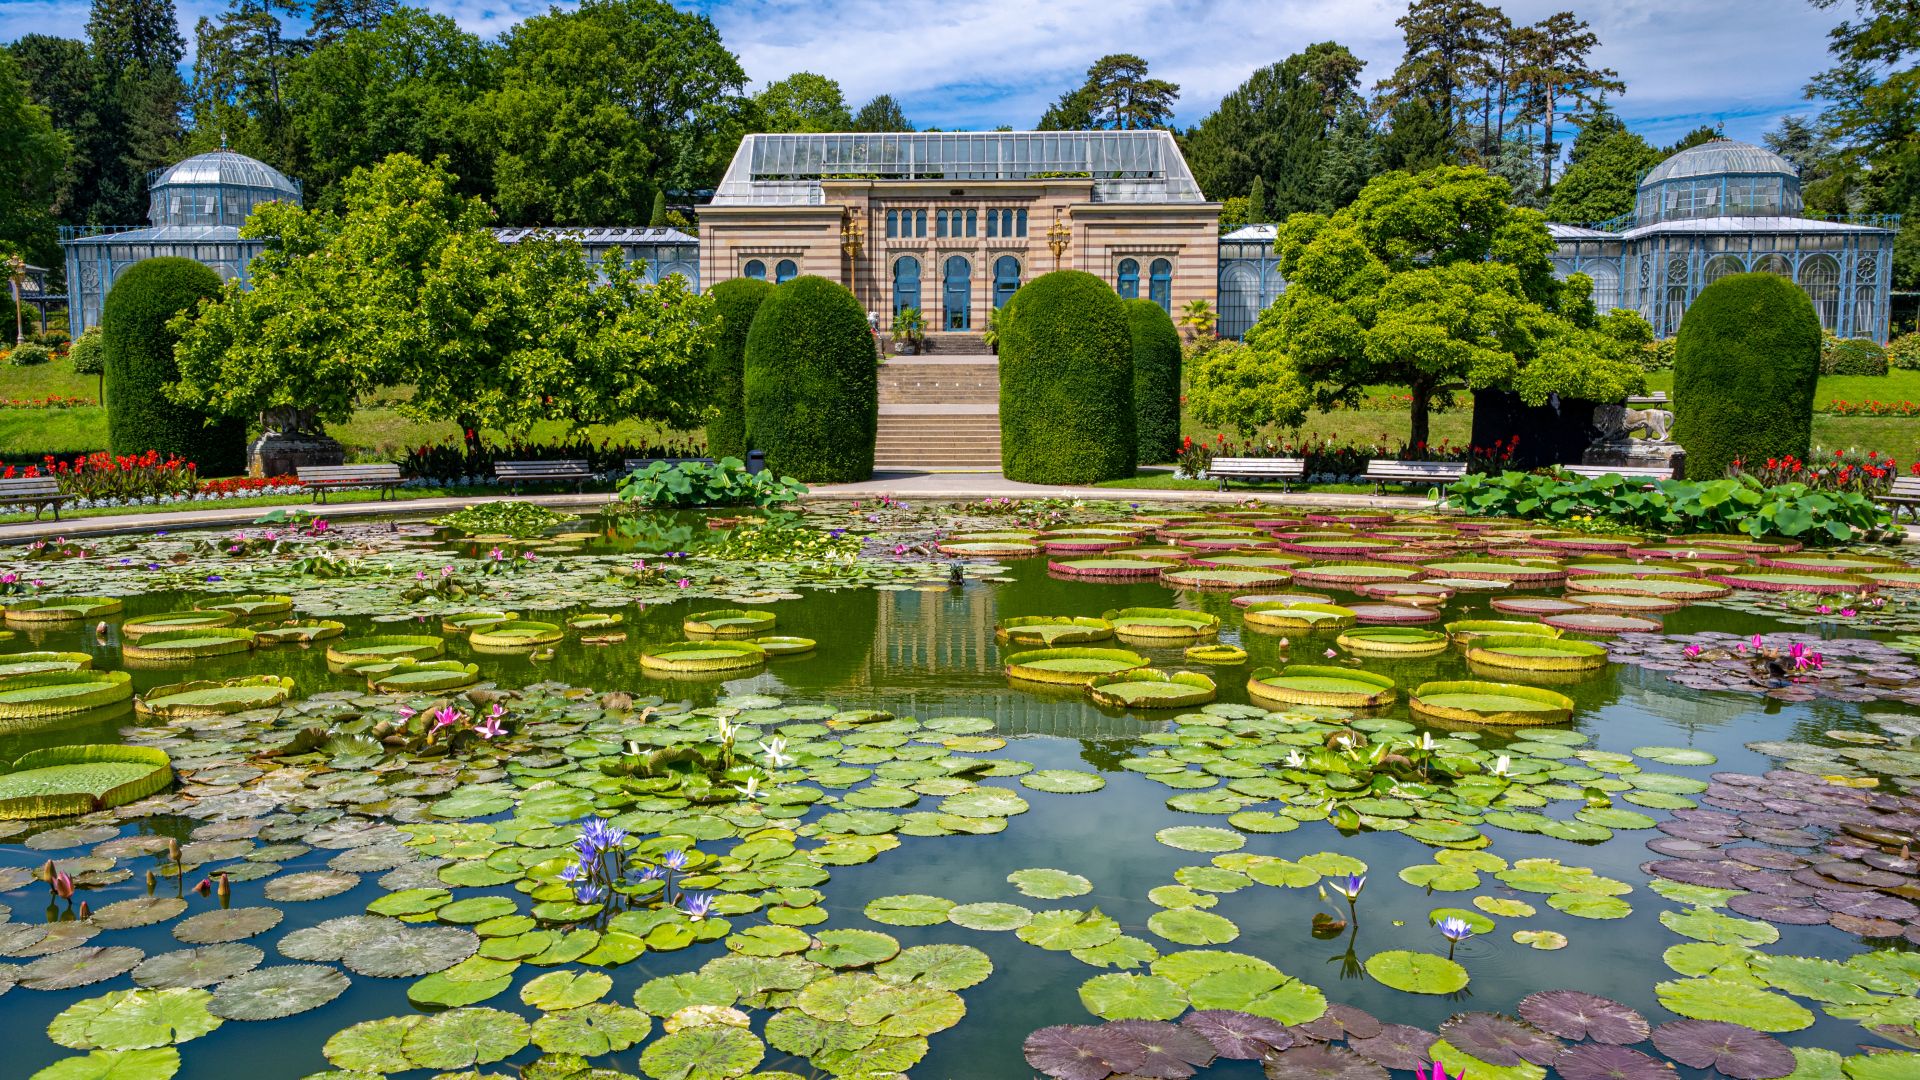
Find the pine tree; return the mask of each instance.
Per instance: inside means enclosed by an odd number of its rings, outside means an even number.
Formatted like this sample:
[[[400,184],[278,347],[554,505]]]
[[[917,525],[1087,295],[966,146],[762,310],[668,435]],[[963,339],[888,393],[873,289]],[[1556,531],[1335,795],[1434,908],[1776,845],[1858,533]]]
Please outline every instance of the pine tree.
[[[1587,23],[1570,12],[1561,12],[1515,33],[1515,42],[1521,65],[1513,76],[1523,92],[1522,120],[1541,124],[1541,191],[1551,190],[1554,163],[1561,149],[1553,138],[1557,120],[1567,120],[1576,128],[1597,108],[1606,92],[1623,92],[1626,86],[1611,69],[1591,67],[1586,58],[1600,42]]]
[[[667,208],[665,190],[656,190],[648,223],[649,227],[664,227],[667,223]]]
[[[1256,174],[1252,181],[1248,196],[1248,223],[1263,223],[1267,221],[1267,217],[1264,185],[1262,177]]]
[[[312,0],[311,16],[309,22],[310,41],[316,46],[334,43],[342,39],[349,31],[371,29],[398,7],[397,0]]]

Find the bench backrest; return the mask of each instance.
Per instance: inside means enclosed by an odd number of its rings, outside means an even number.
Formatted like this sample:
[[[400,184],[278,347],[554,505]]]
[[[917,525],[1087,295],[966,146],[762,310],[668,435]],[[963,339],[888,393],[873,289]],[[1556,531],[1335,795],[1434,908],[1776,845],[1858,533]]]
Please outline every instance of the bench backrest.
[[[1897,496],[1920,498],[1920,476],[1897,477],[1893,482],[1889,494]]]
[[[497,476],[527,476],[590,475],[589,463],[583,459],[561,459],[556,460],[507,461],[495,462],[494,469]]]
[[[1379,459],[1373,459],[1368,462],[1367,472],[1369,476],[1420,478],[1457,478],[1464,475],[1467,465],[1463,462],[1413,462]]]
[[[1305,460],[1297,457],[1255,458],[1238,458],[1216,457],[1207,466],[1208,470],[1215,473],[1220,472],[1296,476],[1304,474]]]
[[[296,470],[298,478],[303,481],[327,483],[336,482],[401,480],[400,466],[392,463],[370,463],[366,464],[327,466],[299,466]]]
[[[58,479],[49,476],[0,479],[0,497],[59,494]]]

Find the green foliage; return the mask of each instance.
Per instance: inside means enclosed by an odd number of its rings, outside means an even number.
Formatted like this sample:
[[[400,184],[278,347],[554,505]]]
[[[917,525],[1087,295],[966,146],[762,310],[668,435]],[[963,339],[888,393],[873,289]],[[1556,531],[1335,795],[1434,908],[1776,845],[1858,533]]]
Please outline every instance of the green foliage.
[[[1550,260],[1554,245],[1540,214],[1510,205],[1508,183],[1477,168],[1441,167],[1416,175],[1389,173],[1370,182],[1353,204],[1327,217],[1297,213],[1281,227],[1278,244],[1289,289],[1265,312],[1247,340],[1259,355],[1290,358],[1322,408],[1356,402],[1368,385],[1407,384],[1412,400],[1411,441],[1428,441],[1428,407],[1454,386],[1511,390],[1533,406],[1553,395],[1613,401],[1644,386],[1644,376],[1621,334],[1638,328],[1595,318],[1586,288],[1554,282]]]
[[[750,448],[745,416],[744,369],[747,338],[755,315],[773,286],[764,280],[744,277],[720,282],[708,291],[721,321],[719,336],[710,350],[707,377],[714,413],[707,421],[706,436],[710,452],[717,458],[744,457]]]
[[[1028,483],[1083,484],[1133,476],[1136,464],[1133,347],[1128,310],[1109,285],[1082,271],[1054,271],[1024,284],[1008,304],[999,344],[1003,472],[1008,479]]]
[[[763,130],[776,133],[799,132],[844,132],[852,127],[853,121],[837,80],[803,70],[770,84],[754,98],[762,115]]]
[[[1511,517],[1560,523],[1587,516],[1620,526],[1674,533],[1744,533],[1754,537],[1783,536],[1809,543],[1857,543],[1892,524],[1887,510],[1870,496],[1857,491],[1817,490],[1798,482],[1766,486],[1749,475],[1708,481],[1660,480],[1649,489],[1643,481],[1610,476],[1592,478],[1507,472],[1493,475],[1470,474],[1450,488],[1449,502],[1463,512],[1480,516]]]
[[[1168,314],[1149,298],[1124,301],[1132,339],[1133,390],[1137,462],[1171,462],[1178,451],[1181,423],[1181,338]]]
[[[14,366],[34,366],[49,363],[53,357],[52,351],[44,345],[34,342],[25,342],[14,347],[8,354],[9,363]]]
[[[1885,349],[1890,368],[1901,370],[1911,370],[1920,369],[1920,332],[1910,332],[1892,340]]]
[[[777,477],[771,470],[751,475],[739,458],[725,456],[712,465],[696,462],[671,463],[659,461],[629,475],[621,484],[617,494],[622,502],[649,509],[752,505],[764,509],[792,502],[807,492],[806,487],[790,477]]]
[[[874,339],[859,301],[845,287],[816,276],[804,275],[774,287],[761,306],[749,333],[744,375],[747,425],[756,449],[763,450],[768,468],[810,482],[852,482],[872,476],[877,425],[877,356]]]
[[[522,539],[540,536],[556,526],[575,520],[575,515],[557,512],[524,501],[508,500],[473,505],[434,519],[433,524],[471,535],[482,534],[496,534]]]
[[[1148,75],[1148,61],[1134,54],[1108,54],[1089,66],[1084,84],[1063,94],[1038,123],[1037,130],[1066,131],[1094,128],[1125,129],[1164,128],[1170,122],[1180,86]]]
[[[104,302],[101,319],[110,450],[117,455],[138,455],[152,449],[194,462],[201,476],[230,476],[243,472],[245,420],[210,421],[206,411],[169,400],[162,390],[180,376],[174,353],[179,330],[172,324],[178,314],[189,313],[203,300],[219,296],[223,284],[215,271],[188,258],[164,257],[138,262],[120,274]]]
[[[1297,211],[1330,211],[1337,206],[1322,181],[1321,170],[1335,148],[1328,139],[1344,113],[1364,107],[1358,88],[1363,65],[1345,46],[1329,41],[1312,44],[1282,61],[1254,71],[1190,132],[1182,146],[1201,188],[1215,198],[1234,195],[1235,215],[1221,220],[1239,224],[1280,220]]]
[[[1632,212],[1640,178],[1663,159],[1660,152],[1639,136],[1616,124],[1599,130],[1597,137],[1590,139],[1585,130],[1575,141],[1575,152],[1567,169],[1553,189],[1547,205],[1547,216],[1554,221],[1575,224],[1595,224]]]
[[[77,374],[103,375],[104,371],[104,350],[101,331],[98,326],[93,326],[84,331],[79,338],[74,340],[69,350],[69,357],[73,371]]]
[[[666,215],[667,211],[665,190],[655,190],[653,204],[648,223],[650,227],[663,227],[667,225]]]
[[[1244,225],[1251,220],[1250,199],[1242,194],[1220,200],[1222,208],[1218,216],[1219,223],[1223,225]]]
[[[1793,283],[1778,275],[1754,273],[1729,276],[1708,285],[1687,310],[1677,337],[1673,389],[1675,419],[1673,438],[1687,450],[1686,473],[1689,480],[1712,480],[1723,476],[1737,458],[1807,458],[1811,440],[1812,404],[1820,369],[1821,328],[1809,297]]]
[[[1638,356],[1644,369],[1651,372],[1669,370],[1673,367],[1677,348],[1677,338],[1670,337],[1642,345]]]
[[[1841,339],[1827,332],[1822,339],[1820,370],[1821,375],[1862,376],[1884,376],[1888,373],[1889,363],[1888,350],[1872,340],[1859,338]]]
[[[701,553],[710,558],[750,562],[844,561],[857,557],[863,544],[859,536],[845,534],[835,535],[808,527],[800,520],[784,520],[788,515],[782,515],[782,519],[760,524],[744,524],[734,529],[717,545]]]
[[[917,307],[904,307],[896,313],[890,328],[891,336],[897,341],[902,341],[916,344],[924,340],[923,313]]]
[[[1237,342],[1224,341],[1205,351],[1197,350],[1187,364],[1188,404],[1196,420],[1206,427],[1218,430],[1233,429],[1246,438],[1269,426],[1295,428],[1304,422],[1309,394],[1292,365],[1281,354],[1263,354]]]
[[[989,352],[997,354],[999,350],[999,341],[1005,322],[1005,313],[1007,309],[1004,305],[989,310],[983,334],[983,343]]]
[[[38,261],[57,251],[52,205],[69,153],[69,139],[56,129],[47,109],[31,102],[29,87],[11,53],[0,48],[0,145],[6,148],[5,183],[0,183],[0,251],[28,252]]]

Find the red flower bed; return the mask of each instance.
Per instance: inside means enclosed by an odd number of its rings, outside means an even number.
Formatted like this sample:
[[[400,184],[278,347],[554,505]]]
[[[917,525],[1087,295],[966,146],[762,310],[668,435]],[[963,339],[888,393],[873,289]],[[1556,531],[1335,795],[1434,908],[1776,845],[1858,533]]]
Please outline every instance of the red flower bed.
[[[304,486],[296,475],[281,475],[272,477],[242,477],[203,481],[199,483],[198,492],[204,495],[227,495],[259,492],[265,489],[293,486]]]
[[[4,472],[4,478],[52,476],[58,480],[62,492],[80,498],[142,498],[150,496],[190,494],[196,490],[197,476],[193,463],[172,455],[163,459],[157,451],[150,450],[140,455],[114,455],[104,452],[96,452],[66,460],[47,455],[42,466],[27,466],[23,471],[9,465]]]

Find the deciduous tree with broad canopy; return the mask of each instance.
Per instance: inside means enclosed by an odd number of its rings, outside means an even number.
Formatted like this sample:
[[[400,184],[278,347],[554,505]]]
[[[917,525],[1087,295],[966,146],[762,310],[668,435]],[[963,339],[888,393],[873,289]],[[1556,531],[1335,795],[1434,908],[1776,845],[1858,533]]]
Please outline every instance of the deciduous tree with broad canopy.
[[[454,419],[469,433],[486,426],[516,433],[543,419],[583,425],[633,417],[685,428],[701,424],[708,404],[702,371],[717,328],[708,301],[675,274],[658,285],[646,285],[640,264],[624,264],[616,254],[594,268],[572,241],[535,241],[505,246],[489,230],[493,215],[481,200],[459,195],[445,166],[395,155],[345,180],[340,214],[275,203],[255,211],[242,234],[275,240],[250,266],[251,288],[230,281],[221,298],[179,318],[179,380],[168,392],[175,400],[227,415],[264,414],[282,431],[346,420],[367,393],[382,387],[411,386],[413,394],[397,406],[402,413],[423,420]]]
[[[1550,260],[1554,245],[1540,213],[1511,205],[1509,184],[1477,168],[1442,166],[1416,175],[1389,173],[1372,181],[1351,205],[1329,216],[1296,213],[1281,228],[1277,243],[1288,288],[1249,334],[1249,344],[1273,364],[1291,363],[1313,390],[1318,406],[1353,403],[1370,384],[1405,384],[1412,398],[1411,442],[1427,442],[1430,406],[1443,395],[1465,389],[1506,389],[1537,406],[1554,394],[1607,402],[1644,388],[1643,370],[1630,358],[1632,331],[1614,318],[1599,320],[1580,285],[1555,281]]]

